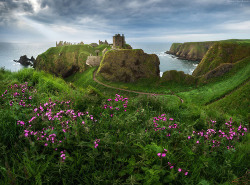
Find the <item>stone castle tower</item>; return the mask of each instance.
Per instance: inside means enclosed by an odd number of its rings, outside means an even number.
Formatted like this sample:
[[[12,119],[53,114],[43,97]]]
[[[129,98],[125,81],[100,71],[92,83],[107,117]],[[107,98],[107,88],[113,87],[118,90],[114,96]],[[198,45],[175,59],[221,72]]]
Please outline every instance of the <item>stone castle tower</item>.
[[[115,34],[115,36],[113,36],[113,47],[115,48],[116,47],[120,48],[124,48],[126,43],[125,41],[125,37],[123,33],[122,36],[119,34]]]

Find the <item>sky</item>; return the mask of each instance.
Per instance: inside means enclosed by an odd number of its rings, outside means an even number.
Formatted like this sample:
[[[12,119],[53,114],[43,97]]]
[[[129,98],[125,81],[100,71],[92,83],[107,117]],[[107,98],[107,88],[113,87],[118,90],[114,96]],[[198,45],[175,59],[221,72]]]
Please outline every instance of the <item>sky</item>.
[[[106,39],[108,42],[112,42],[112,36],[117,33],[124,34],[127,42],[180,42],[221,40],[230,39],[250,39],[250,0],[0,0],[0,42],[53,42],[63,40],[63,41],[91,43]]]

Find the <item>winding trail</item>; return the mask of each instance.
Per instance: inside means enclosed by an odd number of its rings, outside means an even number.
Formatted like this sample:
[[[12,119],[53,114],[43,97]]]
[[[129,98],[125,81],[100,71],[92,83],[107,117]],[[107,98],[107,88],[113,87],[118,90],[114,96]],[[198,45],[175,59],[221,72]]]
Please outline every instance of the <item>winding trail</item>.
[[[95,72],[94,70],[93,76],[93,80],[98,83],[106,87],[114,89],[123,91],[130,92],[138,94],[149,95],[153,96],[154,95],[172,95],[178,97],[182,104],[183,102],[184,104],[184,100],[178,96],[174,94],[161,94],[149,93],[136,91],[123,89],[121,88],[117,88],[103,83],[96,79],[95,74],[96,76],[97,69]]]

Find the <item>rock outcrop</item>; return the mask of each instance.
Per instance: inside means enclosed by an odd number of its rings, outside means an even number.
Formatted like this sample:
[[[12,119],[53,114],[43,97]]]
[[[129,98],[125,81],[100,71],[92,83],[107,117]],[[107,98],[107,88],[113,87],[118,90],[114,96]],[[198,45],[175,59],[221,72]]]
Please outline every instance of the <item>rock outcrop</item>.
[[[182,71],[171,70],[169,71],[165,71],[162,76],[160,81],[161,83],[170,82],[185,84],[196,84],[197,82],[197,78],[194,77],[194,76],[186,74]]]
[[[100,75],[106,79],[106,80],[122,82],[134,82],[142,78],[155,78],[159,79],[160,77],[160,73],[159,66],[160,62],[158,56],[154,54],[148,54],[144,53],[144,51],[140,49],[124,49],[122,50],[112,50],[106,53],[105,54],[102,60],[97,72],[97,76]]]
[[[33,56],[29,59],[26,55],[22,55],[24,56],[21,56],[19,60],[12,60],[15,62],[19,63],[24,66],[29,66],[29,65],[33,66],[33,64],[35,61],[35,60]]]
[[[221,68],[216,69],[218,67],[222,64],[228,63],[232,64],[237,62],[245,58],[250,56],[250,40],[227,40],[225,41],[220,41],[216,43],[211,47],[203,58],[202,60],[194,71],[192,75],[197,77],[200,76],[204,75],[209,72],[211,71],[210,75],[208,75],[210,79],[214,72],[215,76],[223,71],[227,71],[232,67],[228,67],[231,65],[222,65]],[[221,72],[217,72],[213,71],[212,73],[212,70],[216,70],[215,69],[220,71]]]
[[[180,59],[196,61],[201,61],[204,56],[209,49],[215,42],[211,41],[212,42],[195,42],[177,43],[173,43],[171,46],[170,51],[165,52],[168,54],[171,54],[176,56]]]

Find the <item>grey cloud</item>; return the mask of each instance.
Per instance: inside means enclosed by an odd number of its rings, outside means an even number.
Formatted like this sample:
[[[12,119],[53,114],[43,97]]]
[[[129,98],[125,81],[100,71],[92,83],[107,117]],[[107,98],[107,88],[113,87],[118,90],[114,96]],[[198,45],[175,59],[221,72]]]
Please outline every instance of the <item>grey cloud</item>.
[[[227,0],[141,0],[39,0],[40,6],[40,10],[35,12],[30,1],[18,0],[0,0],[0,29],[3,22],[8,23],[17,21],[14,15],[13,17],[14,12],[21,12],[25,13],[26,18],[38,23],[48,25],[63,25],[75,27],[80,30],[89,29],[98,30],[108,32],[115,32],[120,30],[126,33],[126,32],[134,36],[138,35],[146,37],[153,34],[157,31],[170,33],[177,30],[199,30],[211,33],[215,32],[216,25],[221,25],[229,20],[236,21],[246,21],[249,10],[250,3],[245,3],[244,6],[238,5]]]

